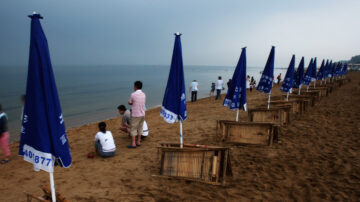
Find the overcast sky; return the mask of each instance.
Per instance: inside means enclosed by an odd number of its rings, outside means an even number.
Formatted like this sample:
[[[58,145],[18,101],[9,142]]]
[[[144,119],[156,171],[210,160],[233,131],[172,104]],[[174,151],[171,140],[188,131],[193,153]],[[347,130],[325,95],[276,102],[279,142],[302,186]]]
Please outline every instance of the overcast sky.
[[[247,66],[264,66],[272,45],[276,46],[275,57],[275,67],[287,67],[293,53],[298,63],[303,55],[307,65],[311,57],[318,57],[318,61],[324,58],[336,60],[348,59],[352,56],[360,53],[360,0],[195,0],[60,0],[0,0],[0,65],[27,65],[28,59],[30,28],[30,19],[26,16],[36,11],[45,17],[41,22],[48,40],[53,65],[90,65],[113,64],[137,64],[166,65],[170,64],[175,32],[182,32],[183,59],[185,65],[218,65],[235,66],[240,55],[241,48],[247,45]]]

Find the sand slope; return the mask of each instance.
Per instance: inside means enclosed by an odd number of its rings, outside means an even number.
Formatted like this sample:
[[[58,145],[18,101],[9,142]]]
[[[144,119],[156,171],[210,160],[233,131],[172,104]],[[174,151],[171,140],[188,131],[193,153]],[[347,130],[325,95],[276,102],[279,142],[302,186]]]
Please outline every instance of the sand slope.
[[[160,171],[156,146],[161,142],[178,142],[178,124],[171,125],[164,122],[159,116],[160,109],[148,110],[146,119],[150,130],[149,138],[139,148],[130,150],[125,147],[129,142],[128,136],[117,129],[121,122],[120,118],[107,120],[108,127],[114,134],[118,152],[115,157],[107,159],[100,158],[90,159],[86,157],[87,153],[93,149],[93,139],[97,129],[97,124],[91,124],[68,130],[69,140],[73,158],[73,164],[70,169],[56,168],[55,173],[56,189],[72,201],[203,201],[207,200],[220,201],[246,201],[253,200],[276,201],[356,201],[360,200],[360,73],[349,73],[352,82],[341,87],[322,100],[301,118],[293,121],[289,126],[282,128],[279,138],[280,142],[275,144],[271,147],[253,146],[233,146],[231,153],[232,167],[234,176],[228,180],[228,185],[224,187],[180,180],[153,177]],[[18,142],[11,145],[12,161],[5,165],[0,165],[0,201],[25,201],[25,195],[21,192],[26,191],[39,195],[42,193],[36,185],[49,183],[48,174],[44,172],[34,172],[31,165],[17,156]],[[214,145],[218,145],[215,135],[216,120],[222,119],[235,120],[235,113],[221,106],[222,101],[214,101],[214,98],[206,98],[192,104],[188,104],[188,119],[184,124],[184,142]],[[248,93],[248,107],[254,107],[266,102],[267,96],[258,92]],[[247,112],[240,112],[240,120],[247,120]],[[273,95],[280,95],[279,86],[274,86]]]

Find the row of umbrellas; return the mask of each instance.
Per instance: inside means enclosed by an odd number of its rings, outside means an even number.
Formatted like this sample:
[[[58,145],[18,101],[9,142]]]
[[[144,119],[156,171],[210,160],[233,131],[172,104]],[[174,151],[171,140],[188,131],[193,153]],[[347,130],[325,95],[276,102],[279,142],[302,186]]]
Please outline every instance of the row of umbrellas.
[[[31,19],[31,37],[26,92],[26,100],[23,114],[20,144],[19,151],[19,155],[23,156],[25,161],[32,163],[35,171],[43,170],[49,172],[52,195],[52,201],[56,201],[53,174],[55,165],[68,168],[71,164],[72,160],[65,127],[52,68],[47,40],[39,20],[44,18],[39,14],[35,14],[29,16]],[[175,40],[170,70],[167,84],[162,104],[160,115],[168,123],[180,122],[180,147],[183,148],[183,142],[182,123],[187,119],[186,98],[180,33],[175,33]],[[281,87],[281,91],[289,93],[293,87],[301,87],[302,84],[309,85],[312,80],[324,80],[325,78],[343,75],[347,73],[347,66],[340,63],[334,63],[331,61],[323,61],[318,72],[316,74],[316,58],[311,60],[308,69],[304,75],[304,58],[302,58],[297,70],[294,74],[295,56],[293,55],[283,83]],[[240,109],[246,111],[247,106],[246,95],[246,46],[242,51],[224,101],[223,105],[233,110],[237,110],[236,120],[238,120],[238,113]],[[268,103],[270,103],[270,97],[274,75],[275,47],[272,47],[262,75],[257,88],[260,91],[269,95]]]
[[[313,81],[319,80],[322,81],[328,78],[333,78],[338,76],[342,76],[346,74],[348,69],[347,64],[343,64],[339,62],[338,63],[334,63],[328,60],[327,61],[323,60],[320,67],[317,72],[317,58],[311,58],[310,62],[306,71],[304,75],[304,57],[302,57],[297,70],[294,74],[295,58],[294,54],[290,63],[282,85],[280,90],[284,92],[290,92],[292,87],[298,88],[300,89],[303,84],[309,87],[312,81],[314,83],[314,87],[316,87],[316,82]]]

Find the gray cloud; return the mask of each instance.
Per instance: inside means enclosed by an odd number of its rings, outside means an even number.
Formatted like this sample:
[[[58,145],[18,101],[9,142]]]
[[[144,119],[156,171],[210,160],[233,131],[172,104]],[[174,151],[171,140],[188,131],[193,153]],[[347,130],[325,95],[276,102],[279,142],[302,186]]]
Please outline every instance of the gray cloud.
[[[185,0],[181,1],[142,0],[134,1],[107,0],[103,1],[89,0],[65,1],[27,0],[1,0],[0,5],[1,10],[0,15],[0,65],[26,65],[28,58],[30,19],[25,16],[36,10],[44,16],[42,24],[48,39],[53,64],[170,64],[173,41],[173,33],[179,31],[183,33],[182,39],[184,64],[207,65],[236,65],[242,47],[247,46],[248,66],[264,66],[272,44],[276,46],[276,66],[287,66],[292,54],[296,54],[298,60],[304,55],[308,60],[310,57],[329,58],[336,60],[349,59],[352,55],[360,53],[360,29],[356,24],[356,20],[360,18],[360,14],[356,9],[360,7],[360,2],[356,0],[347,0],[341,1],[329,0],[309,1],[311,0],[295,1],[288,0],[268,1],[264,0],[248,1]]]

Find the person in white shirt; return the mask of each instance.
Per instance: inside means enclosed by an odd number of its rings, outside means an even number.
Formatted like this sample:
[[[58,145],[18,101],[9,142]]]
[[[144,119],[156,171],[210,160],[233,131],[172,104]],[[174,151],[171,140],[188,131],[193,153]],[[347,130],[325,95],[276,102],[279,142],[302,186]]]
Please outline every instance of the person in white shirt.
[[[247,75],[246,82],[246,89],[250,89],[250,84],[251,80],[250,82],[250,77],[251,76]]]
[[[195,102],[197,99],[198,83],[196,80],[192,80],[194,81],[191,83],[191,102]]]
[[[223,83],[224,83],[221,76],[219,76],[217,81],[216,84],[216,90],[217,92],[215,100],[216,98],[216,100],[220,97],[221,91],[223,88]]]
[[[110,157],[114,156],[116,152],[116,148],[112,134],[110,131],[106,131],[106,123],[104,122],[100,122],[98,126],[99,127],[99,131],[96,135],[95,138],[95,149],[98,154],[103,157]]]

